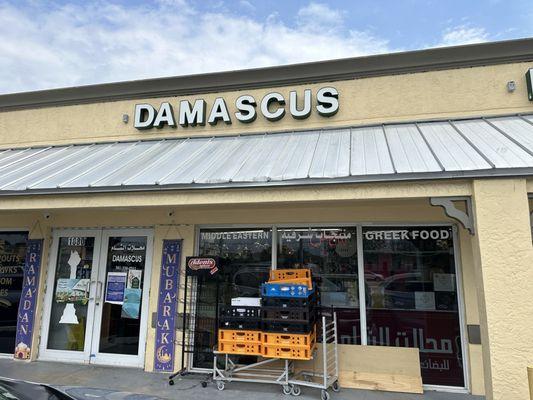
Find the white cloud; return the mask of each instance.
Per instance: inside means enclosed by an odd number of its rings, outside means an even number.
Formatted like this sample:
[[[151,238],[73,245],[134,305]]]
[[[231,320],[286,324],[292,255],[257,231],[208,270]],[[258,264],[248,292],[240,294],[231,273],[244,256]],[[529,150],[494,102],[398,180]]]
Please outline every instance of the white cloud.
[[[326,31],[330,32],[338,30],[342,27],[344,21],[343,14],[340,10],[333,9],[324,4],[312,2],[299,10],[297,14],[297,22],[299,26],[307,30],[314,31]]]
[[[448,28],[443,32],[441,41],[438,46],[450,46],[461,45],[485,42],[488,41],[488,34],[484,28],[480,27],[470,27],[466,25],[462,25],[451,28]]]
[[[349,30],[343,27],[343,13],[318,3],[312,3],[298,11],[294,25],[283,23],[275,14],[261,20],[225,12],[215,13],[201,13],[184,0],[159,0],[150,7],[146,5],[133,6],[101,0],[101,1],[59,6],[35,2],[16,7],[7,3],[0,3],[0,92],[4,93],[107,82],[247,68],[364,55],[391,51],[388,42],[365,31]],[[330,28],[316,30],[317,25]]]
[[[243,9],[247,11],[251,12],[255,11],[255,6],[250,3],[249,1],[245,0],[240,0],[239,3],[239,4],[241,7]]]

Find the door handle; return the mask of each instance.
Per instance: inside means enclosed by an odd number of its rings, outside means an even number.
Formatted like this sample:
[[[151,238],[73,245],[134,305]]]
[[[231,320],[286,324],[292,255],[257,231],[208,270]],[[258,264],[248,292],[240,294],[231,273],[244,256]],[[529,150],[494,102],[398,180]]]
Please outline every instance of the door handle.
[[[103,283],[99,281],[97,281],[96,296],[95,294],[96,301],[96,305],[99,305],[100,300],[101,302],[101,297],[102,293]]]
[[[88,286],[88,292],[89,296],[90,296],[91,292],[91,288],[93,283],[96,283],[93,281],[89,281]],[[95,300],[95,297],[94,297],[89,297],[89,301]]]

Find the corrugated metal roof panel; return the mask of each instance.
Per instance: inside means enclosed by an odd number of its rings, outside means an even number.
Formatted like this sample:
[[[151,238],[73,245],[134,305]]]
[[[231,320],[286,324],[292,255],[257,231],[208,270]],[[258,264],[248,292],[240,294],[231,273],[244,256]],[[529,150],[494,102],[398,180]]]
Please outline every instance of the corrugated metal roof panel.
[[[525,150],[531,154],[533,154],[533,140],[532,125],[526,120],[515,118],[506,117],[504,118],[500,118],[488,119],[489,122],[493,124],[511,139]]]
[[[266,182],[270,180],[270,172],[274,167],[280,155],[280,151],[285,143],[289,138],[291,134],[279,134],[277,135],[264,135],[260,146],[254,149],[254,153],[249,156],[245,161],[241,167],[232,178],[232,182]]]
[[[2,174],[7,172],[7,167],[9,166],[28,159],[34,155],[43,152],[49,148],[28,148],[30,149],[7,150],[0,155],[0,166]]]
[[[191,154],[184,160],[183,164],[170,175],[160,180],[160,184],[193,184],[210,166],[219,162],[237,146],[238,142],[235,137],[222,137],[216,138],[206,143],[205,146],[201,146],[196,153]],[[191,142],[195,140],[193,138]]]
[[[116,146],[109,144],[100,144],[92,146],[87,146],[88,150],[88,154],[75,162],[68,161],[66,165],[56,173],[51,174],[41,181],[36,181],[28,185],[30,189],[44,189],[52,187],[60,187],[84,171],[88,171],[109,158],[115,153]]]
[[[120,166],[104,177],[96,180],[92,184],[92,186],[100,186],[123,185],[125,181],[134,176],[139,170],[163,155],[169,150],[169,144],[165,141],[160,141],[156,142],[147,142],[143,150],[141,144],[134,149],[137,150],[134,154],[125,153],[124,158],[127,156],[128,158],[122,162]]]
[[[129,185],[151,185],[164,183],[166,179],[171,182],[175,176],[180,174],[182,168],[184,168],[187,160],[191,159],[212,140],[211,137],[191,140],[175,140],[175,145],[166,155],[155,161],[138,175],[125,182]]]
[[[384,131],[382,127],[367,127],[363,128],[352,129],[351,140],[351,161],[350,170],[352,176],[387,174],[393,174],[395,171],[390,155]]]
[[[233,178],[241,169],[247,161],[248,159],[256,157],[265,139],[265,135],[259,135],[255,136],[248,136],[240,138],[235,142],[235,146],[230,154],[223,155],[223,158],[220,163],[212,163],[195,182],[202,183],[219,183],[230,182]]]
[[[528,121],[533,124],[533,115],[527,115],[522,117],[522,118],[526,119]]]
[[[139,142],[128,142],[124,143],[119,143],[113,146],[110,154],[98,163],[93,162],[86,169],[82,169],[78,164],[71,169],[71,179],[67,178],[64,182],[58,182],[56,186],[63,188],[71,188],[90,187],[92,183],[98,181],[122,166],[122,163],[130,157],[134,157],[142,148],[135,149]]]
[[[343,130],[334,130],[321,133],[315,150],[314,155],[309,171],[309,178],[333,178],[350,176],[350,129]]]
[[[315,152],[320,135],[320,131],[306,131],[302,132],[294,132],[287,140],[288,142],[280,155],[279,163],[274,166],[271,172],[271,179],[278,181],[287,181],[301,179],[305,179],[309,177],[309,171]]]
[[[533,116],[509,116],[498,118],[395,124],[380,126],[224,137],[175,139],[38,148],[0,150],[0,194],[16,194],[70,191],[83,192],[92,191],[193,187],[219,187],[291,184],[311,184],[331,182],[450,178],[460,176],[533,175]]]
[[[488,159],[489,159],[496,168],[510,168],[529,167],[533,165],[533,157],[512,141],[484,120],[470,120],[466,121],[457,121],[455,125],[477,150],[483,154]]]
[[[488,169],[492,167],[461,135],[449,122],[434,122],[432,123],[424,123],[418,125],[428,144],[437,158],[438,158],[445,171],[458,171],[482,169]]]
[[[40,153],[39,152],[33,153],[35,154],[25,160],[22,152],[20,155],[20,160],[14,163],[2,168],[2,172],[0,176],[0,189],[5,186],[24,178],[32,174],[37,170],[45,168],[49,165],[54,163],[57,155],[63,153],[72,148],[73,147],[57,147],[48,149]]]
[[[14,180],[6,184],[4,180],[0,178],[0,189],[11,190],[23,190],[28,188],[46,178],[70,167],[75,161],[76,157],[82,157],[91,151],[92,146],[76,146],[65,149],[65,151],[61,152],[61,157],[55,157],[39,169],[37,167],[31,172],[24,175],[20,175]]]
[[[385,133],[389,149],[395,169],[399,173],[417,173],[441,171],[441,168],[417,128],[415,124],[404,124],[400,125],[395,125],[385,126]]]

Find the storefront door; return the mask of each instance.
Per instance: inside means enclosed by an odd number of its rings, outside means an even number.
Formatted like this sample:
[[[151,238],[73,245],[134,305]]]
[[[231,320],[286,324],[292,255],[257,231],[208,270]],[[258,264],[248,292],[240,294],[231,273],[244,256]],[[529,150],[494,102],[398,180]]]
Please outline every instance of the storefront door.
[[[88,363],[143,367],[144,363],[145,342],[147,325],[149,288],[153,238],[151,230],[124,229],[120,230],[55,230],[52,245],[45,302],[40,350],[40,358]]]

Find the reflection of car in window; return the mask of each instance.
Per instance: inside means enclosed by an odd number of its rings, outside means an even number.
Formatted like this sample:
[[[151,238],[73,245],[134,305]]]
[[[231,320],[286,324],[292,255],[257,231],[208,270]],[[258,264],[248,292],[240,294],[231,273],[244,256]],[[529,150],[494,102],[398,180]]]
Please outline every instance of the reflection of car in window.
[[[260,293],[259,289],[262,283],[266,282],[269,278],[269,274],[271,269],[271,264],[269,263],[262,264],[250,265],[250,264],[239,266],[234,265],[231,269],[235,270],[231,278],[231,282],[236,297],[259,297]]]
[[[9,326],[15,331],[18,308],[18,304],[20,300],[22,287],[23,275],[23,268],[18,266],[12,266],[8,267],[3,267],[7,270],[1,275],[0,290],[0,325],[5,328]]]
[[[379,287],[379,292],[383,299],[383,308],[411,309],[415,309],[415,292],[429,292],[433,291],[433,282],[430,280],[425,280],[421,272],[416,272],[414,273],[404,273],[394,275],[384,280]]]
[[[358,281],[357,274],[322,274],[318,276],[322,306],[323,307],[350,308],[358,308],[360,300],[358,296]],[[369,305],[371,301],[371,296],[369,288],[365,280],[365,289],[366,304]],[[375,279],[375,275],[371,275],[372,279]]]

